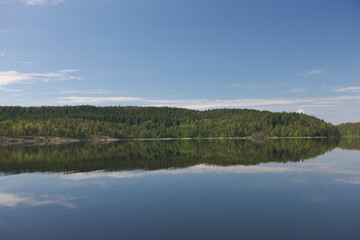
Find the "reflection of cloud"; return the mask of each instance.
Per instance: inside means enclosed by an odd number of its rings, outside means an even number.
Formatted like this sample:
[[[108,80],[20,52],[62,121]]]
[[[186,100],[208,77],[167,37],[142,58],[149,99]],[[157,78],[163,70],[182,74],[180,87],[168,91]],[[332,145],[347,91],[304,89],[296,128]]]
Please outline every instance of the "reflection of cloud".
[[[24,198],[22,198],[14,194],[0,193],[0,206],[10,207],[14,207],[19,204],[25,202],[29,200],[30,199]]]
[[[305,183],[309,181],[306,179],[291,179],[292,182],[299,183]]]
[[[189,168],[179,169],[166,169],[150,171],[138,171],[106,172],[102,171],[83,173],[77,173],[60,176],[62,179],[75,180],[75,181],[99,178],[128,178],[141,177],[153,175],[166,175],[187,174],[226,173],[252,174],[269,173],[274,173],[278,174],[283,173],[313,173],[336,174],[347,174],[360,175],[360,170],[350,170],[341,168],[337,168],[328,164],[327,165],[315,164],[291,164],[287,166],[282,164],[262,164],[250,166],[231,166],[227,167],[211,166],[204,164],[200,164]]]
[[[326,198],[322,196],[309,196],[307,199],[313,202],[317,202],[318,203],[326,201]]]
[[[26,196],[22,196],[18,194],[10,193],[4,193],[0,192],[0,207],[15,207],[20,204],[24,204],[30,206],[54,205],[58,205],[63,206],[69,208],[75,208],[76,206],[71,202],[70,201],[74,199],[72,198],[68,198],[62,195],[48,196],[50,195],[43,195],[36,199],[32,197]]]
[[[336,179],[333,181],[338,182],[353,184],[360,184],[360,177],[355,177],[352,179]]]

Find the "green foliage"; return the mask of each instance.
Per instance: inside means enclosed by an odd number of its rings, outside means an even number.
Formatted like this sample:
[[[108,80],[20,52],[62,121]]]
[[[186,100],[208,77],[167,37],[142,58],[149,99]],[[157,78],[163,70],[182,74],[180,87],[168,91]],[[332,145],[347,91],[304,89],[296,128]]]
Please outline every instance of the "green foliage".
[[[338,130],[339,129],[341,136],[360,136],[360,122],[358,123],[345,123],[337,125]]]
[[[312,116],[294,113],[274,113],[270,112],[244,109],[220,109],[201,111],[177,108],[161,107],[106,107],[84,106],[66,106],[64,107],[0,107],[0,136],[13,137],[37,136],[52,137],[85,138],[96,136],[103,136],[119,138],[159,138],[163,137],[178,138],[190,137],[194,138],[229,137],[242,137],[254,135],[261,135],[287,137],[340,136],[336,127]]]

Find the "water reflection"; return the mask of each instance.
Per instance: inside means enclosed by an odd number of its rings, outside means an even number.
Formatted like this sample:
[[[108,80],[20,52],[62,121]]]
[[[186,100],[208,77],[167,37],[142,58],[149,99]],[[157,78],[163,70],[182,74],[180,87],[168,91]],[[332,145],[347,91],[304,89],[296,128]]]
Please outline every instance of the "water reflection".
[[[62,195],[58,195],[50,196],[49,195],[35,196],[34,194],[24,193],[5,193],[0,191],[0,207],[11,207],[13,208],[18,206],[19,205],[24,204],[24,205],[36,207],[36,206],[55,205],[63,206],[67,208],[74,208],[77,206],[70,201],[74,199],[72,198],[66,197]]]
[[[185,168],[202,164],[219,166],[252,165],[273,162],[297,162],[316,157],[339,146],[343,148],[360,149],[360,144],[356,141],[349,139],[284,139],[259,142],[255,142],[244,140],[185,140],[163,141],[138,141],[120,142],[105,144],[95,144],[83,143],[56,145],[13,145],[0,147],[0,172],[7,174],[30,172],[59,172],[63,173],[82,172],[101,170],[111,171],[138,170],[152,170]]]
[[[345,150],[360,150],[360,138],[354,137],[343,137],[345,138],[341,138],[340,143],[339,141],[338,147]]]
[[[357,139],[297,139],[293,140],[277,140],[262,142],[238,141],[199,141],[123,142],[107,144],[82,144],[29,146],[1,146],[0,151],[0,169],[6,176],[0,177],[0,238],[9,239],[233,239],[359,239],[360,193],[360,165]]]
[[[242,174],[270,174],[268,173],[277,174],[331,174],[339,176],[341,175],[348,176],[356,176],[355,178],[347,179],[335,179],[334,181],[339,182],[356,184],[360,184],[360,180],[356,175],[360,176],[360,165],[354,160],[347,160],[348,166],[339,160],[338,157],[336,161],[330,161],[328,157],[324,160],[320,157],[313,161],[309,161],[299,164],[288,162],[287,164],[267,163],[262,163],[255,165],[218,166],[214,165],[200,164],[186,168],[174,169],[162,169],[150,171],[139,170],[125,171],[116,171],[112,172],[106,171],[82,172],[62,175],[58,175],[62,179],[78,181],[91,179],[108,178],[119,179],[144,177],[149,176],[172,175],[197,174],[227,174],[231,173]],[[341,156],[345,156],[347,154],[338,150],[332,153],[335,156],[341,152]],[[305,179],[294,179],[293,182],[305,182]]]

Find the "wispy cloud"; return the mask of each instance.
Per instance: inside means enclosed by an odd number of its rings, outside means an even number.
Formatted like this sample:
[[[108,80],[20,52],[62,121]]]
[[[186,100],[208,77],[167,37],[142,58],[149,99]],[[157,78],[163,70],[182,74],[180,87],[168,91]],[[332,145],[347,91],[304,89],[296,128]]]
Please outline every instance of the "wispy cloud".
[[[0,57],[4,57],[6,54],[2,51],[0,51]]]
[[[360,92],[360,87],[353,86],[354,87],[341,88],[335,89],[332,91],[337,92]]]
[[[89,91],[83,90],[76,90],[66,89],[68,90],[63,90],[58,93],[61,94],[65,94],[63,95],[68,94],[103,94],[108,93],[108,91],[104,89],[90,90]]]
[[[0,72],[0,87],[12,84],[21,83],[28,83],[36,81],[41,81],[45,82],[52,81],[61,81],[65,80],[78,79],[78,77],[73,76],[69,75],[77,70],[71,69],[67,69],[65,70],[61,70],[56,72],[40,73],[20,73],[16,71],[8,71]]]
[[[3,87],[0,87],[0,91],[11,92],[20,92],[24,90],[18,89],[7,89]]]
[[[136,102],[147,101],[142,98],[130,97],[61,97],[59,99],[61,100],[57,101],[57,103],[61,103],[68,104],[66,103],[73,104],[81,104],[85,103],[90,104],[95,104],[111,102]]]
[[[315,69],[305,72],[304,76],[311,77],[317,77],[321,75],[326,71],[322,69]]]
[[[28,61],[20,61],[20,63],[25,64],[32,64],[32,62]]]
[[[360,100],[360,96],[344,96],[324,98],[313,98],[291,99],[275,98],[277,99],[233,99],[229,100],[219,99],[214,100],[204,99],[173,99],[167,100],[151,99],[147,99],[140,97],[125,97],[121,96],[111,97],[87,97],[74,96],[70,97],[59,97],[56,103],[61,104],[101,104],[128,103],[130,102],[134,104],[152,106],[163,106],[180,107],[194,109],[228,108],[233,107],[239,107],[243,108],[249,107],[272,106],[297,105],[300,104],[315,104],[320,107],[323,105],[327,107],[332,104],[343,103],[341,102],[352,100]]]
[[[266,89],[283,86],[288,85],[285,83],[274,82],[270,83],[258,83],[250,82],[252,83],[247,82],[249,83],[234,83],[226,85],[225,86],[225,87],[230,88],[235,88],[252,89]]]
[[[23,0],[23,2],[27,5],[38,5],[43,6],[51,4],[49,5],[55,5],[61,3],[65,2],[63,1],[65,0]]]

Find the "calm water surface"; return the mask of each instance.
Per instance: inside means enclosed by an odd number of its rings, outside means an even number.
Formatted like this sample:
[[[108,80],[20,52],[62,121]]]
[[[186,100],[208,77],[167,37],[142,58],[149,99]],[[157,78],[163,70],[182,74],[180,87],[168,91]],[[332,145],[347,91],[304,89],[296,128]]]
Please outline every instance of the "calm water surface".
[[[360,141],[356,139],[328,140],[321,139],[274,140],[263,142],[255,142],[239,140],[165,141],[120,142],[107,144],[74,144],[33,146],[27,145],[0,146],[0,239],[360,239]]]

